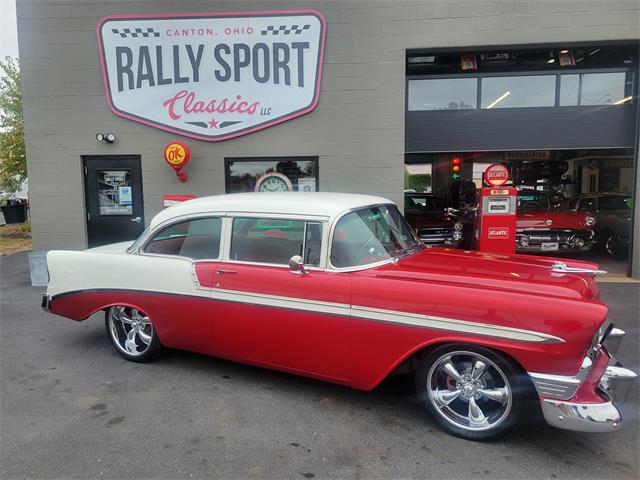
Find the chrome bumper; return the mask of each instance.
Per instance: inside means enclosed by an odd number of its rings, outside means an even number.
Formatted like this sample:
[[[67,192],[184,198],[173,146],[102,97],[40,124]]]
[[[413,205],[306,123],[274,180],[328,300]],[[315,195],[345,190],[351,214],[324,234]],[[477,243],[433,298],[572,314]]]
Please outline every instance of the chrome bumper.
[[[603,347],[610,358],[609,364],[600,379],[597,388],[599,396],[603,399],[603,403],[576,403],[571,400],[578,388],[586,378],[592,366],[592,361],[589,355],[584,360],[579,372],[574,377],[530,373],[532,380],[541,399],[542,412],[545,419],[551,426],[564,429],[587,432],[611,432],[619,429],[622,424],[622,415],[618,405],[625,401],[633,381],[638,377],[636,373],[623,367],[614,357],[621,340],[625,332],[610,325],[605,333],[601,333],[590,350],[591,356]]]

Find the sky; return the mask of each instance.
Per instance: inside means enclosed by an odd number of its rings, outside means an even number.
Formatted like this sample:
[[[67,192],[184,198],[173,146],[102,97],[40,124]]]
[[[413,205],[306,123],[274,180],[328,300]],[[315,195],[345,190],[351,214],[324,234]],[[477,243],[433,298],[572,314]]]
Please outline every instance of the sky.
[[[4,58],[5,56],[18,57],[18,42],[17,37],[16,14],[15,0],[0,0],[0,58]]]

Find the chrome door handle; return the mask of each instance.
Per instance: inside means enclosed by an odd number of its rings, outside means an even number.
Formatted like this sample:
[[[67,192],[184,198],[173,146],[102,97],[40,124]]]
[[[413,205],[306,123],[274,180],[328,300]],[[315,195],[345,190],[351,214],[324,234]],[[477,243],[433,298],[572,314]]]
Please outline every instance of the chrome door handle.
[[[132,222],[139,222],[137,223],[141,222],[141,218],[139,215],[138,217],[132,218],[129,220]]]
[[[237,271],[231,270],[226,270],[221,269],[216,271],[216,273],[220,275],[229,274],[237,274]]]

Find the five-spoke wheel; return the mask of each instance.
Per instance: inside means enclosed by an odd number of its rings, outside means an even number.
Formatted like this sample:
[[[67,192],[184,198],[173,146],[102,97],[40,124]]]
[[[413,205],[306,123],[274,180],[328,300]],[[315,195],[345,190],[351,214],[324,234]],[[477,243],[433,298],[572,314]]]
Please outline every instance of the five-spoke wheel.
[[[161,345],[150,319],[145,313],[138,309],[127,306],[117,305],[109,308],[106,312],[105,322],[107,331],[112,342],[116,349],[121,355],[129,360],[141,362],[149,361],[157,355],[161,349]]]
[[[520,422],[525,405],[527,388],[512,361],[506,357],[485,348],[459,345],[450,345],[435,349],[423,359],[416,375],[416,386],[423,399],[426,406],[436,420],[445,430],[461,437],[476,440],[489,440],[499,437]]]

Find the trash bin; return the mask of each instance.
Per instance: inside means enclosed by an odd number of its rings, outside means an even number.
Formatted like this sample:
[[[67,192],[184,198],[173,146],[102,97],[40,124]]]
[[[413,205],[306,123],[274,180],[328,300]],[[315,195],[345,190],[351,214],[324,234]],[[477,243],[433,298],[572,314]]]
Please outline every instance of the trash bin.
[[[13,204],[0,207],[4,216],[6,223],[9,224],[22,223],[26,221],[26,205],[22,204]]]
[[[45,251],[36,251],[28,254],[29,267],[30,271],[31,283],[32,286],[47,286],[49,278],[46,260],[47,252]]]

